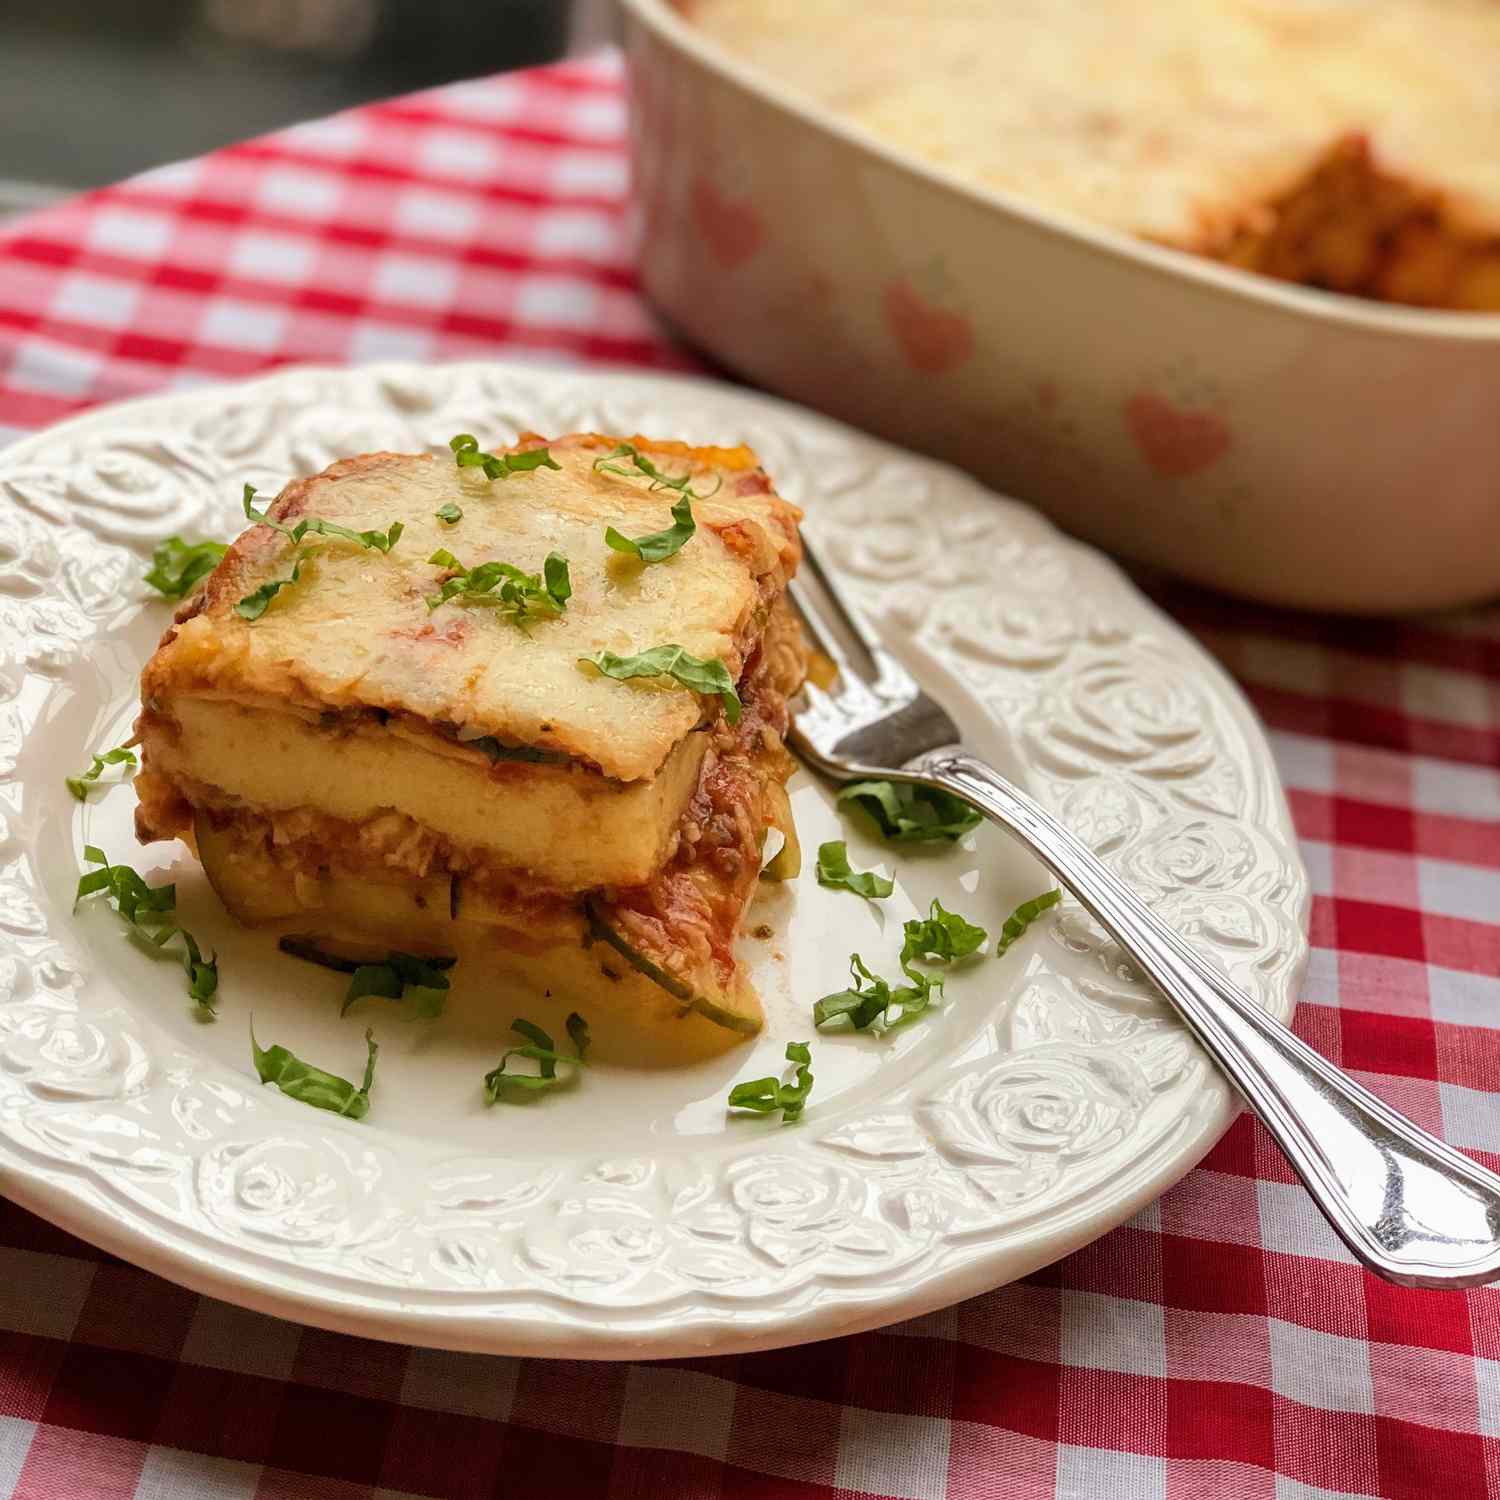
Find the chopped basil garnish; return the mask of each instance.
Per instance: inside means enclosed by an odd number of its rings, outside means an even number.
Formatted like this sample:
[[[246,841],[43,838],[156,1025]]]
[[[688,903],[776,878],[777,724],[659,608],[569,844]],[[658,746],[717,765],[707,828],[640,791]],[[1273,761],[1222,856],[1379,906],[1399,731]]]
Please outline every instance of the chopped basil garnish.
[[[191,592],[214,568],[227,552],[228,544],[210,540],[189,543],[179,536],[174,535],[159,543],[153,551],[151,569],[144,575],[144,581],[168,598],[181,599]]]
[[[154,950],[164,951],[174,937],[182,938],[183,950],[173,955],[182,962],[188,981],[188,993],[198,1006],[201,1019],[213,1019],[218,977],[216,954],[206,960],[191,933],[173,923],[175,908],[175,884],[152,887],[130,866],[111,864],[103,851],[89,844],[83,851],[86,862],[102,867],[84,874],[80,879],[74,903],[103,890],[133,934]]]
[[[888,981],[871,973],[858,954],[853,954],[850,961],[851,976],[854,982],[850,988],[822,997],[813,1006],[814,1025],[820,1028],[841,1019],[847,1019],[854,1030],[864,1030],[879,1024],[882,1029],[890,1029],[923,1013],[944,993],[942,979],[910,969],[906,970],[910,983],[893,988]]]
[[[884,838],[894,842],[955,842],[982,821],[981,814],[960,799],[942,790],[924,785],[871,780],[852,783],[842,788],[838,795],[840,805],[852,805],[860,808],[872,818]]]
[[[910,920],[904,923],[904,942],[900,958],[901,968],[910,975],[909,965],[915,960],[949,962],[969,956],[981,946],[988,936],[986,930],[968,922],[960,915],[946,911],[939,900],[933,899],[928,918]]]
[[[785,1053],[787,1060],[795,1065],[795,1082],[787,1083],[773,1076],[734,1084],[729,1094],[726,1107],[750,1110],[764,1114],[781,1111],[783,1125],[800,1120],[815,1079],[810,1069],[810,1049],[805,1042],[792,1042],[787,1045]]]
[[[257,491],[255,486],[247,482],[243,484],[242,497],[243,511],[246,518],[258,524],[262,524],[291,538],[293,530],[281,522],[271,518],[267,512],[257,510],[253,503]],[[292,540],[300,540],[299,536]]]
[[[871,872],[855,872],[850,865],[845,841],[828,841],[819,846],[816,872],[818,884],[832,888],[844,888],[869,899],[882,899],[891,895],[894,888],[894,880]]]
[[[356,543],[366,548],[388,553],[402,534],[405,526],[399,520],[391,523],[386,533],[376,530],[357,531],[318,517],[304,517],[291,528],[270,517],[268,513],[257,510],[252,503],[256,492],[254,486],[246,483],[243,490],[243,504],[245,517],[254,522],[265,525],[289,538],[295,544],[300,543],[307,534],[314,533]]]
[[[356,1120],[368,1114],[369,1100],[379,1049],[370,1029],[366,1029],[367,1058],[362,1082],[358,1088],[349,1081],[304,1062],[279,1044],[262,1050],[255,1037],[252,1020],[250,1033],[254,1063],[261,1082],[275,1084],[281,1092],[294,1100]]]
[[[361,998],[372,996],[394,1000],[410,999],[414,1002],[413,1019],[435,1019],[442,1014],[450,985],[446,971],[457,961],[450,957],[427,958],[402,952],[392,952],[380,961],[361,964],[354,969],[348,990],[340,1012],[342,1017]]]
[[[507,1050],[496,1067],[484,1076],[484,1091],[487,1104],[493,1105],[499,1102],[521,1102],[556,1087],[567,1079],[575,1077],[577,1072],[559,1075],[557,1070],[559,1062],[575,1069],[586,1064],[585,1054],[590,1044],[590,1034],[586,1021],[576,1012],[569,1015],[565,1024],[575,1055],[568,1056],[558,1052],[553,1037],[532,1022],[518,1018],[513,1020],[511,1029],[525,1039],[524,1044]],[[538,1063],[537,1073],[506,1073],[506,1067],[512,1058],[524,1058]]]
[[[988,937],[986,930],[945,909],[939,900],[933,900],[927,917],[905,921],[899,963],[907,983],[892,987],[890,982],[872,973],[857,953],[850,957],[852,987],[820,998],[813,1007],[814,1024],[820,1028],[845,1018],[854,1030],[865,1030],[877,1025],[886,1031],[918,1017],[945,996],[943,978],[915,968],[917,962],[949,964],[974,954]]]
[[[664,644],[631,656],[621,656],[611,651],[603,650],[579,659],[580,664],[591,664],[606,676],[620,680],[641,677],[668,676],[685,688],[707,695],[716,695],[720,698],[726,719],[732,726],[739,721],[741,705],[734,683],[721,660],[696,658],[678,644]]]
[[[434,513],[435,518],[450,526],[455,524],[462,519],[463,513],[460,507],[452,502],[447,502]]]
[[[508,614],[522,628],[533,619],[555,617],[563,611],[572,592],[567,560],[556,552],[548,553],[542,574],[528,574],[511,564],[492,560],[467,570],[450,551],[439,549],[427,561],[451,573],[437,594],[425,598],[430,611],[455,598],[462,604],[493,607]]]
[[[343,1016],[358,999],[371,995],[394,1000],[413,999],[416,1003],[413,1019],[433,1019],[442,1014],[449,985],[447,974],[457,960],[449,956],[427,957],[396,951],[378,960],[361,960],[329,949],[310,936],[291,934],[277,940],[281,952],[353,976],[340,1012]]]
[[[235,606],[236,613],[249,622],[262,617],[276,595],[284,588],[299,583],[303,563],[316,554],[318,549],[308,549],[296,558],[291,573],[287,577],[266,582],[250,594],[242,597]]]
[[[511,474],[545,468],[560,470],[561,466],[551,456],[547,448],[543,447],[519,453],[495,455],[481,450],[475,437],[469,434],[459,434],[449,440],[458,468],[479,467],[489,480],[507,479]]]
[[[1053,889],[1023,903],[1008,917],[1003,925],[994,950],[996,958],[1004,953],[1044,911],[1058,904],[1061,899],[1061,890]]]
[[[404,531],[402,521],[393,521],[385,532],[375,530],[357,531],[318,517],[304,517],[289,527],[254,506],[255,487],[247,483],[243,486],[243,509],[247,519],[266,526],[290,539],[293,544],[299,544],[310,533],[356,543],[362,547],[388,554]],[[248,621],[259,620],[281,589],[299,582],[302,564],[319,550],[308,547],[296,557],[289,577],[269,581],[236,602],[236,613]]]
[[[97,781],[106,765],[126,765],[132,767],[137,766],[137,758],[133,751],[122,746],[92,756],[92,766],[77,776],[65,778],[65,783],[72,794],[78,801],[87,801],[88,784]]]
[[[722,477],[718,477],[714,490],[701,495],[689,487],[690,472],[677,476],[670,476],[661,472],[654,463],[632,444],[622,442],[612,452],[597,459],[593,465],[595,471],[627,478],[643,475],[651,480],[650,489],[669,488],[681,492],[685,498],[701,500],[709,498],[722,486]],[[625,460],[633,466],[634,473],[621,465],[617,460]]]
[[[633,555],[648,564],[660,562],[676,554],[697,530],[691,511],[691,499],[687,494],[671,508],[674,525],[666,530],[631,539],[624,536],[612,526],[606,529],[605,540],[608,546],[616,551]]]
[[[572,592],[568,563],[566,559],[556,552],[551,552],[544,561],[543,576],[545,593],[559,611],[563,609]]]

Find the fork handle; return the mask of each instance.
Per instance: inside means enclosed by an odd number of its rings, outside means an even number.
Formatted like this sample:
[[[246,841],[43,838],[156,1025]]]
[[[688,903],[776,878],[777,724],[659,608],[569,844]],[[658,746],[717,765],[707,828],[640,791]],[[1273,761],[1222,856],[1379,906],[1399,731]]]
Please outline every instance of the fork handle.
[[[1161,920],[1063,824],[976,756],[944,749],[909,763],[907,775],[953,792],[1002,826],[1041,859],[1170,1001],[1269,1131],[1328,1220],[1359,1261],[1377,1275],[1409,1287],[1464,1288],[1500,1278],[1500,1178],[1426,1133],[1322,1057],[1266,1013]]]

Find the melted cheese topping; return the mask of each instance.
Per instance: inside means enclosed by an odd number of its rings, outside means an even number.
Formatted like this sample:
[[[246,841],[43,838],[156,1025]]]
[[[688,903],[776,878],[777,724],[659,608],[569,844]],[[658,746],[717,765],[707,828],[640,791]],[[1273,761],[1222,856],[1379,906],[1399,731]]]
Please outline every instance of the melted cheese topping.
[[[617,440],[577,434],[549,445],[558,465],[491,482],[479,470],[426,456],[374,454],[347,460],[284,489],[271,513],[285,524],[313,515],[358,530],[406,527],[388,555],[310,535],[300,583],[282,590],[259,620],[240,619],[235,602],[265,583],[289,577],[294,549],[284,536],[260,525],[245,531],[169,633],[142,674],[146,704],[194,696],[273,702],[311,711],[372,709],[574,758],[621,782],[656,776],[673,749],[717,705],[663,680],[615,681],[578,663],[603,648],[627,655],[672,641],[700,658],[718,658],[736,679],[800,554],[796,509],[778,497],[748,449],[693,449],[636,440],[669,474],[690,473],[701,499],[692,506],[698,529],[691,542],[666,561],[646,567],[606,546],[607,526],[635,536],[669,527],[674,490],[652,489],[648,479],[595,469]],[[455,601],[427,608],[448,571],[428,561],[442,547],[468,567],[496,559],[537,574],[553,550],[569,560],[573,593],[564,612],[521,629],[491,609]],[[464,518],[450,528],[435,515],[446,502],[458,505]]]
[[[988,186],[1012,191],[1062,212],[1190,249],[1215,252],[1254,218],[1256,207],[1287,192],[1337,140],[1365,134],[1382,170],[1443,193],[1449,217],[1468,231],[1500,232],[1500,4],[1489,0],[1052,0],[681,0],[681,10],[728,50],[878,136]]]

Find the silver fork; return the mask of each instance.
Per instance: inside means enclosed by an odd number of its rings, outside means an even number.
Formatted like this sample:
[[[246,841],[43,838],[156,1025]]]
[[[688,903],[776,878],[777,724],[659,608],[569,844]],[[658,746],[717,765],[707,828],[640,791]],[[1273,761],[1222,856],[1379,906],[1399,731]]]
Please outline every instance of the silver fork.
[[[871,633],[809,548],[806,561],[831,609],[826,612],[802,579],[792,584],[792,596],[817,646],[838,666],[838,679],[827,691],[809,683],[793,718],[792,741],[813,766],[835,780],[882,779],[937,787],[971,804],[1036,854],[1165,995],[1272,1135],[1324,1215],[1357,1258],[1372,1272],[1400,1285],[1461,1289],[1500,1278],[1500,1178],[1426,1133],[1318,1054],[1267,1014],[1161,920],[1068,829],[1034,800],[961,745],[957,725]]]

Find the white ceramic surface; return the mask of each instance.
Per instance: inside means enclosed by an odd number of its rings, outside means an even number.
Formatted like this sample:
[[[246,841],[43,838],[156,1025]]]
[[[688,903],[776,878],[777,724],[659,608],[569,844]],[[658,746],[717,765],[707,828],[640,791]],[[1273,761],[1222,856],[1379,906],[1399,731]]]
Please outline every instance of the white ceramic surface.
[[[1500,407],[1500,315],[1422,312],[1295,288],[1059,217],[891,148],[726,56],[662,0],[625,0],[643,278],[650,295],[685,334],[756,383],[968,468],[999,488],[1038,503],[1067,528],[1109,548],[1254,597],[1318,608],[1384,612],[1454,605],[1500,591]]]
[[[879,908],[803,879],[761,899],[773,939],[746,941],[771,1017],[765,1036],[708,1064],[655,1072],[604,1060],[575,1089],[524,1108],[484,1109],[479,1081],[503,1048],[511,1016],[542,1014],[533,1000],[463,973],[441,1023],[404,1023],[378,1001],[339,1021],[340,977],[278,955],[266,937],[235,928],[179,846],[135,847],[128,786],[72,801],[62,778],[129,732],[137,672],[170,614],[138,581],[152,543],[168,533],[231,535],[244,479],[264,489],[368,448],[438,449],[459,429],[501,441],[520,429],[644,431],[755,445],[787,494],[808,507],[808,528],[893,645],[957,712],[973,742],[1054,806],[1281,1018],[1289,1015],[1305,954],[1306,885],[1269,755],[1249,712],[1222,673],[1099,557],[960,475],[770,400],[697,381],[473,365],[288,372],[249,385],[146,400],[81,417],[0,452],[0,1188],[83,1237],[189,1286],[259,1309],[376,1337],[488,1351],[614,1357],[750,1349],[869,1327],[939,1306],[1028,1272],[1121,1222],[1175,1180],[1217,1139],[1234,1112],[1228,1088],[1090,921],[1065,905],[1002,960],[982,959],[952,978],[947,1009],[891,1039],[811,1034],[811,1000],[843,985],[850,951],[891,972],[903,918],[934,897],[992,927],[1045,877],[992,828],[947,852],[885,850],[839,822],[826,789],[800,774],[793,796],[805,848],[846,831],[857,865],[894,864],[901,886]],[[195,1022],[178,968],[141,954],[98,902],[70,913],[85,840],[152,876],[175,875],[183,922],[221,955],[220,1019]],[[369,1118],[345,1122],[256,1086],[246,1031],[252,1010],[259,1033],[346,1077],[362,1063],[362,1026],[374,1024],[383,1049]],[[786,1040],[811,1036],[818,1084],[801,1126],[724,1116],[730,1082],[777,1069]]]

